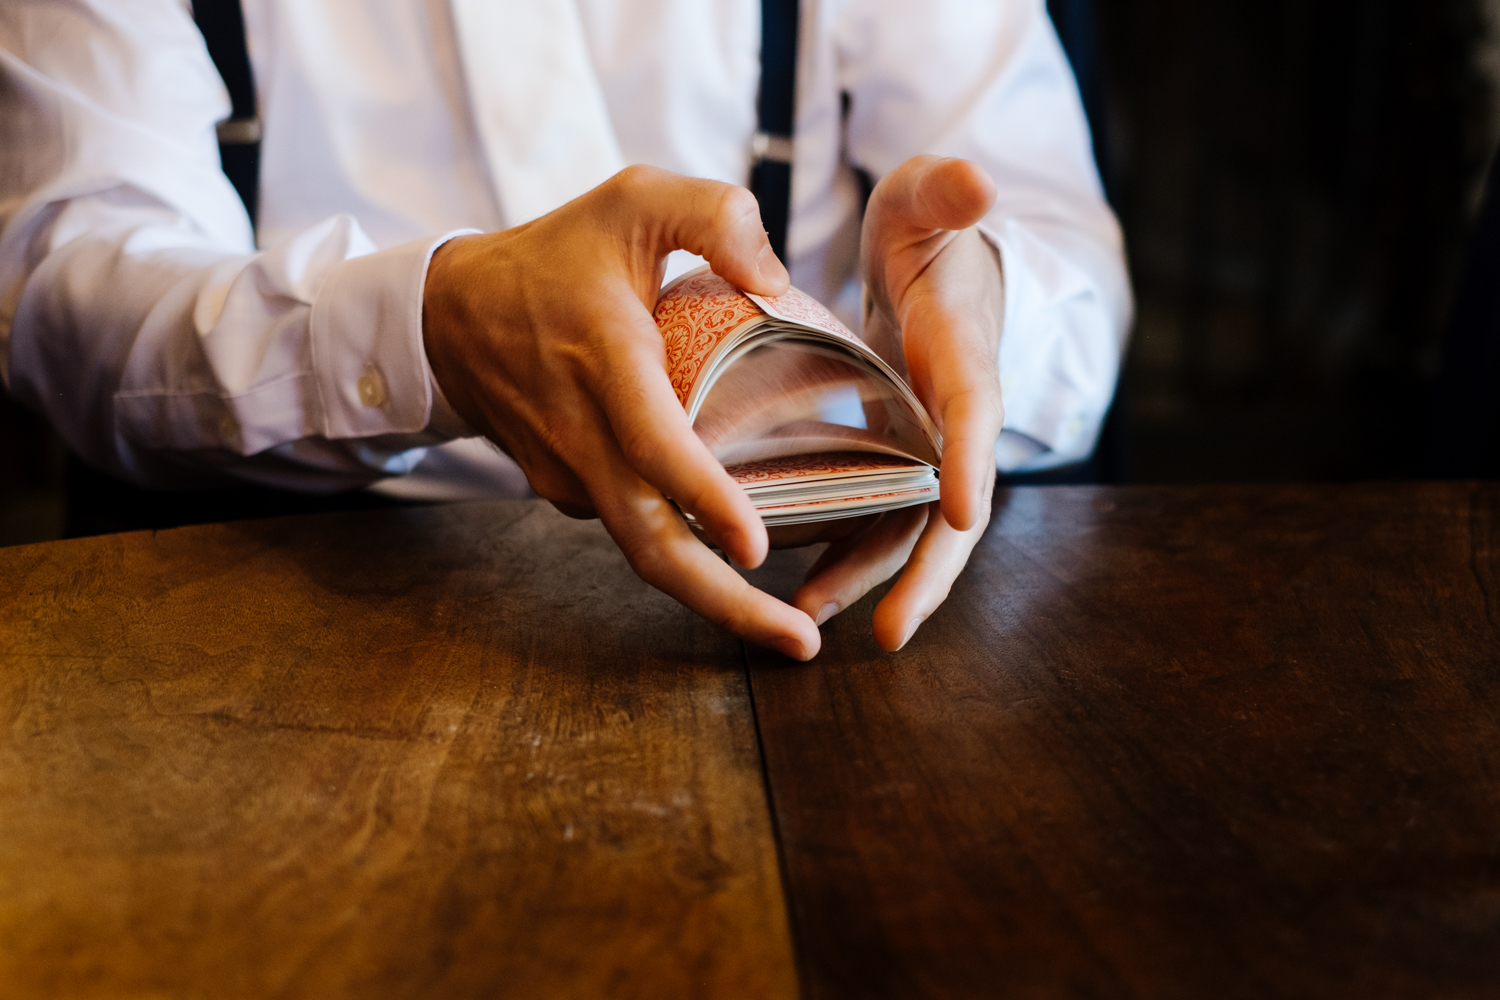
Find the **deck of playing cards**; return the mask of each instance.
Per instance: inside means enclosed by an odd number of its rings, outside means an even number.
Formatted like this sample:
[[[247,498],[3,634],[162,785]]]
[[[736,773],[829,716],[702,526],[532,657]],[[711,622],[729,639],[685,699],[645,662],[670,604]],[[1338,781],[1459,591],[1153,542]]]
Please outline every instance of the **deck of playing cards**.
[[[702,266],[663,288],[654,315],[666,343],[668,375],[697,433],[746,492],[768,526],[796,524],[881,512],[937,499],[942,438],[915,394],[892,368],[816,300],[794,288],[774,299],[745,293]]]

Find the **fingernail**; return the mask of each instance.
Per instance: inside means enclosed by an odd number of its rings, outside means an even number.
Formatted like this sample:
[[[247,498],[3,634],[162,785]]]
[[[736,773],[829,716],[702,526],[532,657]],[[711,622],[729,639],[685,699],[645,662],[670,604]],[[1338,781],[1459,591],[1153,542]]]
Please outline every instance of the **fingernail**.
[[[897,648],[898,650],[902,648],[908,643],[925,619],[924,617],[917,617],[910,622],[902,639]]]
[[[801,661],[806,659],[802,642],[794,637],[777,641],[774,646],[778,651],[790,658]]]
[[[840,609],[837,603],[829,602],[822,606],[815,618],[815,624],[820,626],[826,621],[834,615],[838,613]]]
[[[759,277],[769,284],[775,285],[789,282],[789,274],[768,243],[757,256],[757,269]]]

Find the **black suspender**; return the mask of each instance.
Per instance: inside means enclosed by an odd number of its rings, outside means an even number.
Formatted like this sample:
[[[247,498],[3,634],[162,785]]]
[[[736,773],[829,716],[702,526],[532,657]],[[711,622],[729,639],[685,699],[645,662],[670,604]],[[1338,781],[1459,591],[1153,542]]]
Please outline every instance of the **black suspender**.
[[[774,250],[783,261],[787,260],[787,235],[789,226],[798,29],[798,0],[762,0],[762,72],[757,106],[758,128],[754,141],[750,188],[759,201],[763,225]]]
[[[261,124],[257,114],[254,82],[248,54],[240,0],[193,0],[194,19],[205,40],[208,51],[229,92],[232,106],[231,117],[218,124],[218,135],[223,169],[243,201],[253,226],[257,216]]]

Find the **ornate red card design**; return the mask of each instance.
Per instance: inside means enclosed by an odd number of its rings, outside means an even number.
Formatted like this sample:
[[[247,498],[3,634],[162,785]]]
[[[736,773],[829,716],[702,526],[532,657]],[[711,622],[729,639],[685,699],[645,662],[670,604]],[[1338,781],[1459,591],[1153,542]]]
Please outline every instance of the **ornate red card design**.
[[[761,317],[763,311],[740,290],[708,269],[701,269],[690,273],[668,287],[659,298],[654,317],[666,343],[668,376],[680,402],[686,405],[693,386],[716,348],[747,322]]]
[[[789,456],[731,465],[726,470],[739,483],[744,486],[763,485],[775,482],[864,473],[886,473],[899,470],[928,468],[908,459],[878,454],[854,452],[825,453]]]
[[[721,399],[731,413],[750,412],[756,420],[742,420],[744,437],[719,442],[726,450],[769,457],[727,465],[726,470],[743,487],[767,524],[824,520],[892,509],[937,499],[941,438],[909,386],[820,303],[794,287],[774,299],[747,294],[705,267],[682,276],[662,291],[653,314],[664,340],[668,376],[679,401],[693,418],[718,386],[741,395]],[[858,435],[832,435],[798,428],[842,428],[843,420],[821,424],[824,402],[807,395],[818,387],[811,358],[821,351],[852,364],[857,375],[829,380],[830,401],[852,391],[855,416],[843,418],[867,436],[874,431],[878,452],[851,451],[834,444],[852,443]],[[764,350],[812,352],[804,355],[765,355]],[[742,372],[739,384],[723,373]],[[776,359],[799,358],[789,365]],[[762,427],[766,414],[776,418]]]
[[[853,342],[860,342],[858,338],[829,310],[814,298],[793,286],[783,295],[776,297],[766,297],[748,293],[743,293],[773,318],[814,328]]]

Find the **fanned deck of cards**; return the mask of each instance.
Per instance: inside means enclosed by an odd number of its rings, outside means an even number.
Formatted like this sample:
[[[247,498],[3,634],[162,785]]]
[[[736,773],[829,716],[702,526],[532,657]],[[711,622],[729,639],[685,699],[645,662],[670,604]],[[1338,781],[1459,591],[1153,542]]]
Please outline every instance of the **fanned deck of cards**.
[[[666,343],[668,376],[698,435],[745,490],[767,526],[807,523],[880,512],[937,500],[942,438],[925,410],[901,376],[816,300],[795,288],[776,298],[752,296],[701,266],[663,288],[654,315]]]

